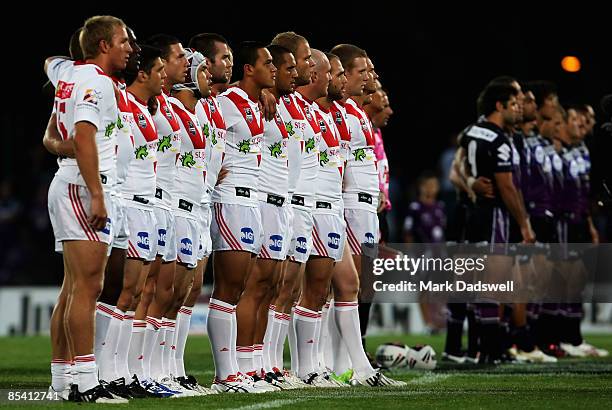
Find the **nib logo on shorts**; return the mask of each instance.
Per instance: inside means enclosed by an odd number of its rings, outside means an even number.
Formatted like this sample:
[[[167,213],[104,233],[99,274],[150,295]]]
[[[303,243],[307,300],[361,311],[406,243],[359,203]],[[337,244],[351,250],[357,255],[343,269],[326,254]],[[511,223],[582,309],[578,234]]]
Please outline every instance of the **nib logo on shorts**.
[[[166,239],[166,235],[167,233],[166,229],[158,229],[158,246],[165,246]]]
[[[146,250],[150,250],[149,243],[149,237],[148,232],[138,232],[137,237],[137,246],[142,249]]]
[[[271,235],[270,238],[270,242],[269,249],[273,251],[280,252],[282,249],[282,245],[283,237],[279,235]]]
[[[307,250],[307,241],[305,237],[298,237],[296,240],[296,248],[295,250],[299,253],[306,254]]]
[[[182,254],[191,256],[193,252],[193,245],[191,240],[187,238],[183,238],[180,242],[181,243],[180,252]]]
[[[252,229],[248,227],[245,227],[241,229],[241,241],[247,244],[253,244],[254,242],[254,234]]]
[[[336,233],[332,232],[328,234],[329,241],[328,242],[328,246],[332,249],[339,249],[340,243],[340,235]]]
[[[365,243],[372,244],[374,244],[375,240],[374,235],[371,233],[369,232],[365,234]]]
[[[104,228],[100,231],[108,235],[110,235],[111,227],[111,219],[109,218],[107,218],[106,224]]]

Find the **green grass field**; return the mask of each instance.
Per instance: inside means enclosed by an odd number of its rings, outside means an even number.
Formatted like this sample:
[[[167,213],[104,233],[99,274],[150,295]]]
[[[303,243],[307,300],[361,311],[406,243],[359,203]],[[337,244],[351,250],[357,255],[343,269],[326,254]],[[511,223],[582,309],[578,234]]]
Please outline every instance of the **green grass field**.
[[[543,408],[612,408],[612,357],[604,359],[562,359],[559,363],[551,365],[506,365],[485,368],[448,366],[439,363],[438,369],[431,372],[410,371],[392,374],[397,378],[408,382],[408,386],[402,389],[392,388],[373,389],[364,387],[339,389],[318,389],[296,390],[256,395],[218,395],[195,398],[132,400],[127,406],[134,408],[182,408],[191,407],[250,410],[265,409],[328,409],[433,408],[439,409],[486,408],[538,409]],[[48,337],[30,337],[26,338],[0,338],[0,389],[46,389],[50,381],[49,362],[50,349]],[[193,337],[188,340],[185,366],[204,384],[209,384],[214,373],[208,340],[204,337]],[[382,342],[401,341],[410,345],[421,343],[432,344],[439,356],[443,348],[444,336],[378,336],[367,339],[371,351]],[[612,335],[589,335],[587,341],[612,351]],[[65,408],[76,404],[52,402],[12,403],[17,406]],[[0,408],[7,403],[0,402]]]

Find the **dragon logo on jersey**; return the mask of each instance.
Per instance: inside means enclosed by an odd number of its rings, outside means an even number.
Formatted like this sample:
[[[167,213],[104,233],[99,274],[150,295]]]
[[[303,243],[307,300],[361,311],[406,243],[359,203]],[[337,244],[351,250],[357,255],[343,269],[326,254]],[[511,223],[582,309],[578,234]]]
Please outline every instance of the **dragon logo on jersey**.
[[[97,105],[99,100],[103,97],[101,93],[94,89],[87,89],[83,98],[83,101],[94,105]]]
[[[190,120],[187,121],[188,131],[190,135],[194,136],[196,135],[196,129],[192,121]]]
[[[166,136],[163,136],[161,140],[158,141],[157,146],[157,151],[161,152],[165,152],[168,149],[172,147],[171,138],[170,134]]]
[[[314,137],[311,137],[311,138],[307,140],[305,147],[306,152],[309,153],[313,150],[315,149],[315,141]]]
[[[250,152],[250,140],[243,140],[238,144],[238,151],[246,154]]]
[[[214,130],[211,134],[211,141],[212,145],[216,145],[217,144],[216,133]]]
[[[135,153],[135,158],[143,160],[148,157],[149,154],[146,145],[144,145],[136,148]]]
[[[323,150],[325,151],[320,152],[319,157],[320,166],[323,166],[329,162],[329,159],[327,150]]]
[[[319,123],[320,128],[322,133],[326,133],[327,131],[326,122],[325,124],[324,120],[320,120]]]
[[[274,143],[268,147],[272,156],[275,158],[277,158],[281,155],[282,151],[281,144],[280,142],[275,142],[277,143]]]
[[[202,126],[202,131],[206,138],[209,138],[210,136],[210,129],[209,124],[204,124],[203,128]]]
[[[293,124],[290,122],[285,122],[285,127],[287,132],[289,136],[293,136],[295,133],[294,129],[293,128]]]
[[[183,167],[187,167],[189,168],[193,167],[196,163],[194,159],[193,154],[192,152],[186,152],[185,154],[179,157],[180,160]]]
[[[138,124],[140,128],[146,128],[147,126],[146,118],[145,118],[144,114],[140,113],[139,112],[137,116],[138,118]]]
[[[245,115],[246,119],[250,124],[253,120],[253,114],[251,108],[247,108],[249,107],[245,108]]]
[[[361,148],[359,148],[355,150],[354,149],[353,154],[354,156],[356,161],[363,161],[366,157],[365,149]]]
[[[121,115],[118,115],[117,120],[116,122],[117,126],[118,129],[122,129],[124,126],[124,125],[121,119]]]
[[[108,124],[105,129],[105,134],[104,134],[106,138],[110,138],[116,126],[116,122],[112,122]]]

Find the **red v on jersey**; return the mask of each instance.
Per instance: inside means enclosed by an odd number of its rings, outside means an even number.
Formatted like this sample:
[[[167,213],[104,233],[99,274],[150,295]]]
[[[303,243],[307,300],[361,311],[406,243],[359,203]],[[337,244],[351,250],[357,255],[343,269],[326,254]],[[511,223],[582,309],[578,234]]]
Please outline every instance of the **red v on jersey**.
[[[263,119],[263,115],[261,112],[259,116],[259,121],[255,118],[255,114],[248,101],[236,93],[232,91],[225,96],[232,101],[242,115],[246,122],[248,126],[253,137],[263,134],[264,130]]]
[[[306,104],[301,98],[296,98],[296,102],[301,108],[307,120],[311,126],[315,134],[320,133],[320,128],[314,115],[312,109],[308,106]]]
[[[181,107],[173,103],[172,102],[172,107],[174,111],[177,115],[183,124],[188,133],[193,145],[194,149],[205,149],[205,140],[198,126],[194,122],[187,111]]]
[[[332,147],[339,146],[339,142],[336,138],[334,134],[321,115],[316,111],[316,118],[318,122],[321,132],[327,146]]]
[[[289,137],[286,126],[285,125],[281,118],[279,113],[277,112],[275,115],[274,120],[276,124],[278,127],[283,139],[287,139]]]
[[[157,141],[158,139],[157,131],[155,125],[148,120],[146,115],[142,111],[140,106],[132,101],[130,101],[130,107],[136,124],[147,142]]]
[[[347,104],[345,106],[348,113],[346,114],[355,116],[359,121],[366,140],[366,144],[369,146],[374,147],[375,145],[374,135],[373,135],[369,124],[369,120],[366,115],[362,113],[359,109],[355,108],[352,104]]]
[[[350,141],[351,137],[349,130],[342,112],[334,103],[330,107],[330,112],[337,128],[340,134],[341,139],[344,141]]]
[[[222,115],[219,109],[215,98],[211,96],[205,99],[204,107],[210,122],[213,123],[216,128],[226,130],[226,125]]]
[[[291,116],[292,120],[304,120],[304,116],[300,108],[296,107],[295,97],[290,96],[286,95],[280,98]]]
[[[176,118],[172,113],[169,107],[165,98],[160,94],[157,98],[159,106],[158,108],[164,116],[171,126],[173,132],[176,132],[181,128]]]

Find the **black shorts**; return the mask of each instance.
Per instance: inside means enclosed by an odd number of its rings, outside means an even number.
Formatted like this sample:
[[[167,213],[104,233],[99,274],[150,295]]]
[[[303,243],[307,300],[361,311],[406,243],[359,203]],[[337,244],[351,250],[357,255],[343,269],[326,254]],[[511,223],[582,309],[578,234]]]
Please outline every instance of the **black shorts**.
[[[449,218],[452,222],[447,229],[446,239],[449,241],[453,241],[459,243],[465,242],[467,239],[467,232],[468,221],[470,217],[470,214],[474,206],[472,201],[468,199],[460,199],[456,204],[453,213],[453,218]]]
[[[478,243],[499,244],[504,245],[509,243],[509,238],[510,218],[508,212],[505,208],[482,205],[476,205],[470,215],[467,228],[467,238],[470,243]]]
[[[552,217],[543,216],[531,216],[530,221],[531,225],[536,237],[536,241],[540,243],[554,243],[558,242],[558,238],[555,221]]]

